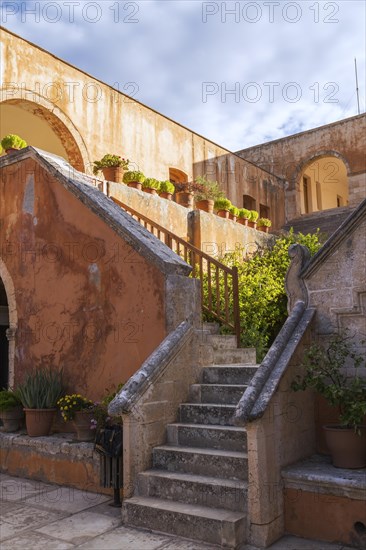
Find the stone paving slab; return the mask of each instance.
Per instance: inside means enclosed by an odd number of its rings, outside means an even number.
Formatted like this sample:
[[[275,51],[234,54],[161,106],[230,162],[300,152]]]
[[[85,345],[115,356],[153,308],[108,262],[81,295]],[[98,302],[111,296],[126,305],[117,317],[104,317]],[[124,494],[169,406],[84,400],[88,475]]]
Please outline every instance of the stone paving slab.
[[[54,522],[60,519],[60,514],[49,512],[45,510],[40,513],[39,509],[22,505],[16,511],[10,510],[2,514],[0,531],[1,533],[1,539],[3,540],[18,534],[20,532],[29,529],[34,529]]]
[[[50,491],[54,490],[56,486],[38,481],[29,479],[12,477],[8,476],[3,476],[0,480],[0,500],[8,502],[11,501],[17,501],[24,502],[26,498],[32,496],[42,498],[42,495]]]
[[[76,545],[62,541],[53,539],[35,532],[29,532],[23,535],[15,537],[1,543],[1,550],[49,550],[67,550],[74,549]]]
[[[69,514],[73,514],[101,504],[110,500],[110,496],[83,491],[68,487],[53,487],[39,494],[33,495],[26,498],[26,502],[31,505],[34,504],[38,507],[45,508],[51,510],[67,512]]]

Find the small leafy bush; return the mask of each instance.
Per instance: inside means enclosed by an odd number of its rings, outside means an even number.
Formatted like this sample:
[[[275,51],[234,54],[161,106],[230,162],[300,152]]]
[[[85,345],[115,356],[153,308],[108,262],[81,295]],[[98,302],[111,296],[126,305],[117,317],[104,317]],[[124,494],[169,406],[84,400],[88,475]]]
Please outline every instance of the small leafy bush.
[[[249,221],[250,215],[250,211],[248,209],[242,208],[238,210],[240,211],[239,212],[238,217],[242,219],[248,219]]]
[[[10,134],[6,136],[1,140],[1,145],[4,150],[10,149],[12,148],[17,149],[21,149],[27,147],[27,142],[18,136],[19,135]]]
[[[22,404],[17,393],[11,390],[1,390],[0,393],[0,412],[8,411],[14,408],[22,406]]]
[[[172,183],[168,180],[164,181],[161,181],[160,184],[160,192],[171,193],[169,194],[174,194],[175,190],[175,187],[173,183]]]
[[[54,368],[37,368],[26,374],[24,381],[17,389],[17,392],[24,408],[35,409],[48,409],[55,408],[58,401],[64,392],[63,378],[62,371]]]
[[[204,176],[198,176],[195,180],[196,183],[201,186],[201,190],[200,190],[195,194],[195,198],[196,202],[203,200],[211,200],[216,201],[217,199],[224,198],[224,194],[220,187],[218,182],[209,180]]]
[[[250,216],[249,221],[254,222],[254,224],[257,220],[259,216],[259,213],[257,211],[253,210],[250,211]]]
[[[230,214],[236,217],[238,217],[239,213],[239,209],[235,206],[231,206],[229,209]]]
[[[232,205],[231,201],[229,199],[225,198],[219,198],[217,199],[216,199],[214,204],[214,208],[219,211],[220,210],[229,210]]]
[[[272,223],[271,220],[270,220],[266,218],[259,218],[257,222],[258,227],[271,227]]]
[[[139,171],[128,171],[124,173],[123,178],[123,182],[126,183],[134,182],[143,183],[145,179],[145,177],[143,173]]]
[[[153,178],[146,178],[142,183],[142,187],[145,188],[155,189],[155,190],[159,191],[160,189],[160,183],[157,179]]]
[[[117,155],[107,154],[99,161],[94,161],[93,173],[96,175],[104,168],[117,167],[121,167],[127,169],[129,164],[129,160],[121,157]]]

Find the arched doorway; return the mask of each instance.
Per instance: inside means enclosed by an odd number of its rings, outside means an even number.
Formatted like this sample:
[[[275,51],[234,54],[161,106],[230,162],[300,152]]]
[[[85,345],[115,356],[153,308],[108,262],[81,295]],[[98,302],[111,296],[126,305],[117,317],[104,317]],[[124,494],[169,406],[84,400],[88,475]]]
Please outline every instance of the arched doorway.
[[[305,164],[299,172],[298,185],[298,190],[300,213],[302,215],[325,210],[348,206],[349,200],[348,170],[346,164],[339,156],[331,155],[323,155],[312,159]]]
[[[180,170],[176,168],[169,168],[169,179],[173,184],[180,183],[184,183],[188,182],[188,178],[187,174]]]
[[[63,157],[77,170],[84,172],[90,162],[85,145],[81,136],[75,127],[62,111],[39,95],[39,103],[20,98],[7,100],[0,103],[0,135],[19,134],[28,144]]]
[[[9,328],[9,311],[7,297],[4,284],[0,277],[0,389],[8,387],[9,381],[9,344],[7,336],[7,331]]]

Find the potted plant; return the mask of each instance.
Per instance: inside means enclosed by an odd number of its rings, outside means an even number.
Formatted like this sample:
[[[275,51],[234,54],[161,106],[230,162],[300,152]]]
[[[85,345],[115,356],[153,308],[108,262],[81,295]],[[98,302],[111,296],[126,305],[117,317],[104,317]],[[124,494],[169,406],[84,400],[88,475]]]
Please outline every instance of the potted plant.
[[[159,193],[160,197],[164,198],[168,200],[172,200],[172,195],[174,194],[175,190],[175,186],[168,180],[160,182],[160,191]]]
[[[35,437],[48,435],[51,429],[56,409],[57,402],[63,393],[64,389],[62,377],[62,370],[42,367],[34,369],[26,375],[22,384],[18,386],[17,393],[22,403],[26,417],[26,425],[28,436]]]
[[[123,182],[128,184],[127,185],[130,187],[140,190],[142,189],[142,183],[144,182],[145,178],[144,174],[142,172],[138,171],[128,171],[124,173],[123,178]]]
[[[73,421],[74,426],[76,433],[76,439],[79,441],[93,441],[95,432],[93,431],[95,428],[93,422],[95,406],[93,402],[80,394],[68,394],[58,400],[57,404],[61,412],[61,416],[65,422],[69,421]]]
[[[101,170],[106,180],[121,183],[123,182],[124,171],[128,169],[129,160],[121,157],[117,155],[110,154],[106,154],[100,161],[94,161],[93,174],[97,175]]]
[[[231,206],[229,210],[229,219],[235,222],[236,222],[237,218],[239,214],[239,209],[235,206]]]
[[[24,415],[22,404],[17,392],[10,389],[5,389],[0,391],[0,419],[3,424],[3,428],[5,432],[13,432],[18,430],[21,426],[23,421]]]
[[[13,134],[10,134],[6,136],[1,140],[1,147],[5,150],[6,154],[12,154],[21,149],[27,147],[27,145],[26,141],[21,138],[17,135]]]
[[[176,193],[175,197],[177,204],[189,208],[193,208],[193,201],[195,193],[198,192],[198,193],[202,191],[202,185],[195,182],[184,182],[180,183],[175,184],[176,189]]]
[[[247,226],[248,224],[248,223],[250,216],[250,212],[248,209],[242,208],[240,210],[239,208],[239,213],[237,219],[238,223]]]
[[[230,200],[224,197],[216,199],[214,206],[218,216],[226,219],[229,219],[230,207],[231,209],[232,204]]]
[[[160,183],[157,179],[153,178],[147,178],[143,181],[142,186],[142,188],[144,192],[156,195],[157,193],[160,189]]]
[[[331,454],[333,466],[343,468],[362,468],[366,466],[366,379],[359,375],[359,368],[366,363],[364,357],[354,351],[349,336],[342,334],[335,334],[330,339],[327,346],[322,346],[316,343],[308,348],[305,352],[300,367],[304,369],[304,375],[298,375],[291,386],[294,391],[304,390],[310,387],[323,396],[330,405],[338,408],[340,424],[323,426],[327,444]]]
[[[195,181],[197,184],[201,186],[201,189],[196,192],[195,197],[195,204],[196,208],[205,211],[209,213],[213,213],[214,205],[215,200],[225,197],[223,191],[221,190],[217,181],[212,181],[207,179],[206,176],[198,176]]]
[[[265,218],[259,218],[257,222],[257,229],[260,231],[268,233],[269,231],[270,226],[271,228],[272,223],[269,219]]]
[[[248,226],[255,229],[257,226],[257,222],[259,215],[259,214],[257,211],[253,210],[250,211],[250,216],[248,222]]]

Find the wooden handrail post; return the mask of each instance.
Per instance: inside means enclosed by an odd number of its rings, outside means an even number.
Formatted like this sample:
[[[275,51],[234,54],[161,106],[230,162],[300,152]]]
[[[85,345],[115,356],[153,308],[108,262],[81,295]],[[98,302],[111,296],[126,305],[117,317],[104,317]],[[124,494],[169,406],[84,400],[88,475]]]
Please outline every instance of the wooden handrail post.
[[[240,315],[239,292],[238,269],[235,265],[232,268],[233,293],[233,305],[234,323],[235,331],[237,342],[237,346],[239,349],[240,345],[241,336]]]

